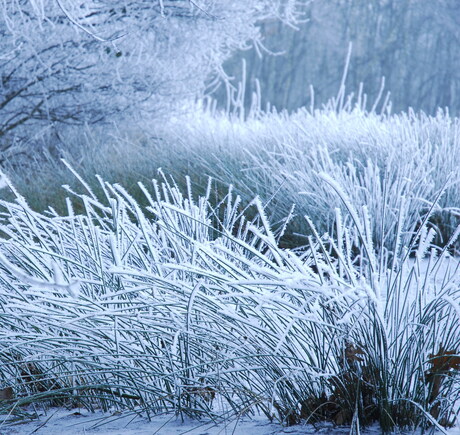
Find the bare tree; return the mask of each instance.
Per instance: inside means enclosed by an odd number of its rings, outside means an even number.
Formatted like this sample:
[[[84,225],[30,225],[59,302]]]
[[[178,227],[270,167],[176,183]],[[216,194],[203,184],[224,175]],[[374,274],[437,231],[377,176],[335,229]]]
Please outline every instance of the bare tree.
[[[193,98],[203,92],[205,79],[222,73],[221,64],[236,49],[251,41],[257,43],[261,39],[257,24],[266,19],[276,17],[292,23],[296,21],[300,12],[295,0],[124,0],[0,0],[0,138],[2,151],[13,145],[14,138],[23,136],[55,123],[95,123],[119,117],[150,115],[168,111],[185,98]]]

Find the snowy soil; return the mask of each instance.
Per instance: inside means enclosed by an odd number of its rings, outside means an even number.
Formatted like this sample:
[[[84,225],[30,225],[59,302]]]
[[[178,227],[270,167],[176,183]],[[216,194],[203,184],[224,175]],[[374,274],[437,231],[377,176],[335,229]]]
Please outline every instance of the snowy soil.
[[[146,419],[125,415],[110,415],[99,413],[91,413],[81,410],[77,412],[61,409],[51,409],[38,420],[30,422],[17,424],[13,426],[0,426],[0,435],[30,435],[34,434],[45,435],[85,435],[89,434],[108,435],[242,435],[260,435],[283,434],[295,435],[316,434],[329,434],[340,435],[349,433],[351,429],[344,427],[338,428],[331,425],[322,426],[300,425],[292,427],[284,427],[275,423],[269,423],[265,417],[258,417],[251,419],[245,418],[238,420],[233,420],[217,425],[212,422],[201,422],[194,420],[182,420],[174,416],[168,415],[154,417],[150,422]],[[362,435],[376,435],[381,433],[377,426],[361,431]],[[448,430],[448,435],[460,435],[460,428]]]

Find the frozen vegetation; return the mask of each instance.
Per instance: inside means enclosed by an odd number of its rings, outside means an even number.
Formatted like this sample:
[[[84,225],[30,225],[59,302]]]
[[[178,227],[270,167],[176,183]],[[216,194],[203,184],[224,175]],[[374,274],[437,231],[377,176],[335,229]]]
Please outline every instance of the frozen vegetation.
[[[291,113],[262,108],[259,87],[248,110],[245,79],[235,88],[222,66],[235,50],[249,45],[263,52],[261,26],[279,20],[290,26],[303,25],[308,1],[287,0],[124,1],[123,5],[107,0],[0,0],[0,433],[18,431],[16,426],[55,406],[58,417],[71,411],[76,418],[88,415],[152,419],[157,423],[176,417],[226,429],[244,422],[242,431],[251,431],[251,416],[286,431],[301,423],[307,433],[319,428],[359,432],[365,428],[388,433],[399,430],[445,431],[458,424],[460,409],[460,280],[458,250],[460,203],[460,120],[440,110],[435,117],[411,111],[394,114],[382,87],[371,108],[361,86],[355,98],[344,93],[352,51],[350,47],[338,95],[320,110],[313,105]],[[225,112],[204,95],[220,83],[226,85],[228,104]],[[25,426],[35,433],[45,427],[35,422]],[[447,16],[450,9],[446,3],[438,16]],[[450,100],[455,100],[455,83],[452,79]],[[386,13],[387,1],[377,2]]]
[[[366,205],[373,220],[373,240],[377,248],[382,245],[390,249],[395,240],[395,226],[402,206],[409,216],[403,223],[403,235],[406,244],[411,238],[411,233],[436,197],[442,192],[433,211],[437,229],[436,242],[445,243],[456,228],[460,205],[460,121],[441,112],[434,117],[412,112],[394,115],[366,111],[357,100],[346,103],[333,102],[322,110],[302,109],[292,114],[260,111],[256,108],[244,120],[242,110],[227,116],[208,108],[198,115],[190,109],[190,114],[177,116],[162,126],[145,122],[142,127],[119,129],[116,124],[109,128],[69,129],[60,133],[64,148],[60,153],[98,192],[103,193],[93,182],[95,173],[107,180],[125,185],[140,203],[146,204],[137,186],[139,180],[149,181],[160,167],[185,189],[185,176],[189,175],[195,192],[205,194],[208,176],[217,181],[212,193],[213,202],[219,202],[225,194],[226,186],[232,184],[246,206],[256,195],[260,197],[270,221],[275,227],[280,225],[295,204],[294,219],[288,231],[293,236],[284,240],[290,247],[305,243],[305,237],[295,240],[294,233],[304,234],[309,229],[303,215],[310,216],[320,230],[334,233],[335,209],[339,207],[347,220],[345,204],[318,175],[325,172],[334,178],[356,206]],[[52,204],[60,213],[65,212],[65,196],[60,185],[73,183],[66,166],[56,163],[55,154],[44,159],[37,157],[39,163],[11,161],[8,172],[15,185],[29,198],[34,209],[43,210]]]
[[[421,115],[382,116],[351,110],[302,111],[292,116],[269,114],[245,121],[205,113],[202,123],[193,118],[166,132],[151,151],[152,161],[137,160],[141,172],[172,159],[171,168],[181,175],[188,160],[190,177],[181,178],[182,186],[160,170],[157,180],[137,184],[136,198],[121,185],[106,182],[100,177],[91,185],[66,163],[80,187],[65,187],[67,212],[34,212],[4,174],[2,191],[15,197],[2,202],[1,286],[2,328],[0,376],[6,398],[0,404],[7,421],[33,416],[42,405],[82,406],[90,410],[126,410],[152,417],[165,412],[222,422],[257,413],[287,425],[326,422],[350,426],[352,431],[377,422],[385,433],[397,427],[442,429],[453,425],[459,412],[460,386],[460,277],[455,250],[459,230],[450,229],[458,202],[456,174],[445,174],[456,166],[457,121],[442,115],[432,118]],[[90,164],[117,171],[116,162],[135,168],[135,153],[107,164],[111,154],[102,152]],[[206,172],[230,183],[226,189],[210,178],[203,184]],[[146,146],[137,137],[129,150]],[[302,236],[288,232],[292,221]],[[301,215],[289,205],[298,201]],[[278,217],[275,226],[267,214]],[[450,239],[442,238],[447,227]]]

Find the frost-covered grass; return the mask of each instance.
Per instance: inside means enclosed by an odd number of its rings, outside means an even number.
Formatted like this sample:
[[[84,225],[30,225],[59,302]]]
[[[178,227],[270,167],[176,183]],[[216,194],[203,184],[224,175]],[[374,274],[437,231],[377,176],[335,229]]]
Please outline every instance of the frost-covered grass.
[[[226,420],[257,411],[290,425],[302,420],[312,423],[325,420],[358,428],[377,421],[386,433],[396,426],[441,428],[454,422],[460,397],[460,299],[458,261],[449,257],[448,248],[433,247],[434,230],[428,220],[437,203],[430,204],[424,219],[414,226],[409,208],[399,206],[393,224],[382,229],[384,238],[394,232],[394,244],[386,250],[374,248],[370,207],[351,200],[339,177],[321,172],[316,185],[345,206],[346,214],[336,208],[334,238],[317,233],[317,223],[307,218],[306,246],[293,250],[279,248],[284,226],[273,232],[262,201],[257,197],[245,208],[231,187],[218,203],[212,202],[212,183],[208,182],[204,195],[194,197],[191,179],[186,179],[184,193],[171,180],[137,185],[147,206],[141,206],[122,186],[99,181],[99,196],[88,186],[85,194],[75,195],[83,213],[75,213],[69,200],[67,214],[44,215],[33,211],[9,183],[14,201],[1,201],[4,239],[0,245],[0,380],[5,400],[0,400],[1,413],[21,417],[42,404],[82,405],[90,409],[121,409],[153,415],[170,410],[188,416]],[[414,228],[410,238],[404,234],[405,228]],[[406,199],[393,198],[399,205]]]
[[[345,211],[343,204],[320,180],[319,173],[329,173],[340,183],[354,205],[366,204],[373,219],[373,240],[377,247],[383,246],[389,249],[394,243],[394,225],[400,212],[400,197],[405,196],[404,204],[410,217],[403,231],[410,234],[439,192],[445,189],[432,220],[438,227],[437,242],[444,243],[457,225],[460,206],[460,121],[440,112],[436,117],[412,113],[385,115],[350,108],[339,111],[329,108],[312,111],[302,109],[293,114],[256,112],[245,121],[235,117],[207,111],[179,117],[166,125],[125,128],[121,131],[114,126],[75,132],[61,133],[65,157],[90,182],[96,172],[109,182],[119,182],[128,187],[137,200],[143,202],[142,194],[137,187],[137,180],[147,181],[156,176],[158,166],[182,183],[187,174],[192,178],[196,192],[205,193],[208,175],[222,183],[216,195],[220,200],[225,194],[225,185],[232,184],[246,205],[258,194],[266,207],[266,211],[274,225],[288,214],[294,203],[296,216],[283,242],[288,247],[304,243],[293,235],[309,231],[303,216],[308,214],[322,230],[334,231],[337,206]],[[71,174],[55,159],[9,170],[10,177],[30,201],[35,210],[43,210],[51,204],[64,212],[64,202],[60,186],[71,183]]]

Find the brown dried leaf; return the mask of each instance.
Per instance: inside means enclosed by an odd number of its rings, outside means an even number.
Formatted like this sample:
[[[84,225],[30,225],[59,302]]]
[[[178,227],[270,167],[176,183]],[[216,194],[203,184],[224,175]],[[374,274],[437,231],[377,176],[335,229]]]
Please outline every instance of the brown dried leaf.
[[[432,366],[429,371],[429,374],[444,374],[448,372],[452,369],[456,370],[460,370],[460,356],[456,350],[445,350],[442,345],[441,345],[437,354],[429,354],[428,356],[430,360],[429,362]]]
[[[451,369],[456,370],[460,370],[460,357],[456,350],[447,350],[441,345],[437,354],[429,354],[429,363],[431,367],[425,374],[425,381],[429,384],[431,384],[431,391],[429,401],[431,404],[439,397],[444,379],[445,375],[448,375]],[[435,406],[432,410],[433,414],[438,412]]]
[[[346,359],[349,364],[353,362],[362,362],[365,360],[357,355],[365,355],[365,353],[359,346],[357,347],[350,343],[346,343],[345,353]]]

